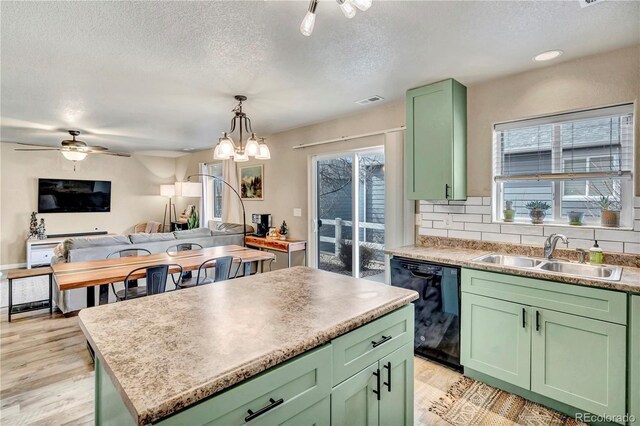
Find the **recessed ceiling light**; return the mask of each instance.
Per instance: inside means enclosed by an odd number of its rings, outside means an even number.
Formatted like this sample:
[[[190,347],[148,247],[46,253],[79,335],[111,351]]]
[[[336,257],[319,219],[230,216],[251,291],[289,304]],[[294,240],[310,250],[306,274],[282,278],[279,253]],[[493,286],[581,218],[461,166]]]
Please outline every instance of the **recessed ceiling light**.
[[[554,59],[558,57],[563,54],[563,50],[549,50],[551,51],[546,51],[541,53],[532,58],[536,61],[546,61]]]
[[[380,101],[384,100],[384,98],[378,95],[374,95],[369,97],[355,102],[356,103],[360,105],[365,105],[376,102],[380,102]]]

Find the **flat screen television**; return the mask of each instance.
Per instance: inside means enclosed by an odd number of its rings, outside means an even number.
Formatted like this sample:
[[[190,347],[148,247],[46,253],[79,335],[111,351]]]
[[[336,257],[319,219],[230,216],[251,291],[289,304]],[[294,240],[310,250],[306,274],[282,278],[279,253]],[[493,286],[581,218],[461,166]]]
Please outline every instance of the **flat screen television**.
[[[111,181],[51,179],[40,178],[38,181],[38,213],[66,213],[89,212],[110,212],[111,194]]]

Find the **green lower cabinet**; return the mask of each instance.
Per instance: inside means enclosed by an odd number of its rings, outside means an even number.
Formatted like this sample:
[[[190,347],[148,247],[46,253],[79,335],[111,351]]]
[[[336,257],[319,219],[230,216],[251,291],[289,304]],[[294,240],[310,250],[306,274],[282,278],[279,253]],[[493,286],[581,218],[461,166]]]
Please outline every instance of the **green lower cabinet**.
[[[353,426],[359,425],[381,426],[413,426],[414,385],[413,378],[413,344],[407,344],[381,359],[333,388],[331,396],[331,424]]]
[[[538,308],[530,308],[535,310],[536,326],[532,332],[531,355],[531,391],[597,415],[625,415],[626,408],[626,327],[616,324]]]
[[[629,414],[635,417],[635,421],[631,425],[640,425],[640,295],[635,295],[630,298],[631,311],[629,326]]]
[[[330,426],[330,398],[326,396],[326,398],[301,412],[280,424],[279,426]]]
[[[379,424],[386,426],[409,426],[413,425],[414,407],[414,349],[413,344],[408,344],[380,360],[379,364],[381,373],[382,391],[379,406]]]
[[[379,423],[378,411],[379,407],[377,396],[374,392],[377,387],[377,379],[375,374],[379,374],[378,363],[376,362],[333,388],[331,395],[331,424],[336,425],[354,426],[358,425],[365,426],[377,426]]]
[[[464,366],[526,389],[530,387],[530,363],[531,327],[528,308],[519,304],[463,292],[462,296],[461,329],[461,362]]]

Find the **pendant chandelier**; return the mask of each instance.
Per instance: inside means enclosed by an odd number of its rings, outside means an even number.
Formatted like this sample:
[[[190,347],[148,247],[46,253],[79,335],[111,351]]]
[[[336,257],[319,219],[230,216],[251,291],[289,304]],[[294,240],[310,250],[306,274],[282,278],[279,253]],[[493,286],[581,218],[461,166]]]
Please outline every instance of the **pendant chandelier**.
[[[229,132],[224,132],[214,150],[214,159],[219,160],[226,160],[232,158],[236,162],[247,162],[250,156],[260,160],[265,160],[270,159],[270,151],[263,138],[258,138],[252,129],[250,119],[242,110],[242,103],[247,100],[247,96],[237,95],[234,98],[238,101],[238,105],[231,111],[236,115],[232,118]],[[239,129],[238,145],[235,144],[231,136],[236,129]],[[243,140],[243,133],[251,134],[244,144]]]
[[[353,18],[356,14],[356,7],[362,11],[368,10],[372,4],[372,0],[336,0],[341,10],[346,18],[349,19]],[[316,16],[316,11],[318,0],[311,0],[309,6],[308,11],[300,26],[300,30],[303,35],[308,36],[312,34],[314,28]]]

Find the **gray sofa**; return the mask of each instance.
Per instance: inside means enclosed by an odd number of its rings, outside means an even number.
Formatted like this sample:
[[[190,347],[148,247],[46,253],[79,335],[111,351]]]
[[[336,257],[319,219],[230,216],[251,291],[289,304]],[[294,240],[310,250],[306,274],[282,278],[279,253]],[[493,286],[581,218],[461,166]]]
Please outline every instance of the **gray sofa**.
[[[73,262],[105,259],[110,254],[123,249],[140,248],[146,249],[153,253],[163,253],[171,246],[187,242],[200,244],[204,247],[210,247],[230,245],[243,245],[242,224],[218,223],[214,229],[204,228],[168,233],[138,233],[126,235],[115,235],[99,237],[79,237],[67,239],[57,247],[56,255],[52,260],[52,264],[63,262]],[[69,313],[86,307],[86,289],[81,289],[54,292],[55,303],[65,313]],[[253,227],[247,226],[247,233],[253,233]],[[111,302],[114,295],[109,294]],[[95,297],[98,301],[97,292]],[[97,286],[93,289],[97,291]]]

